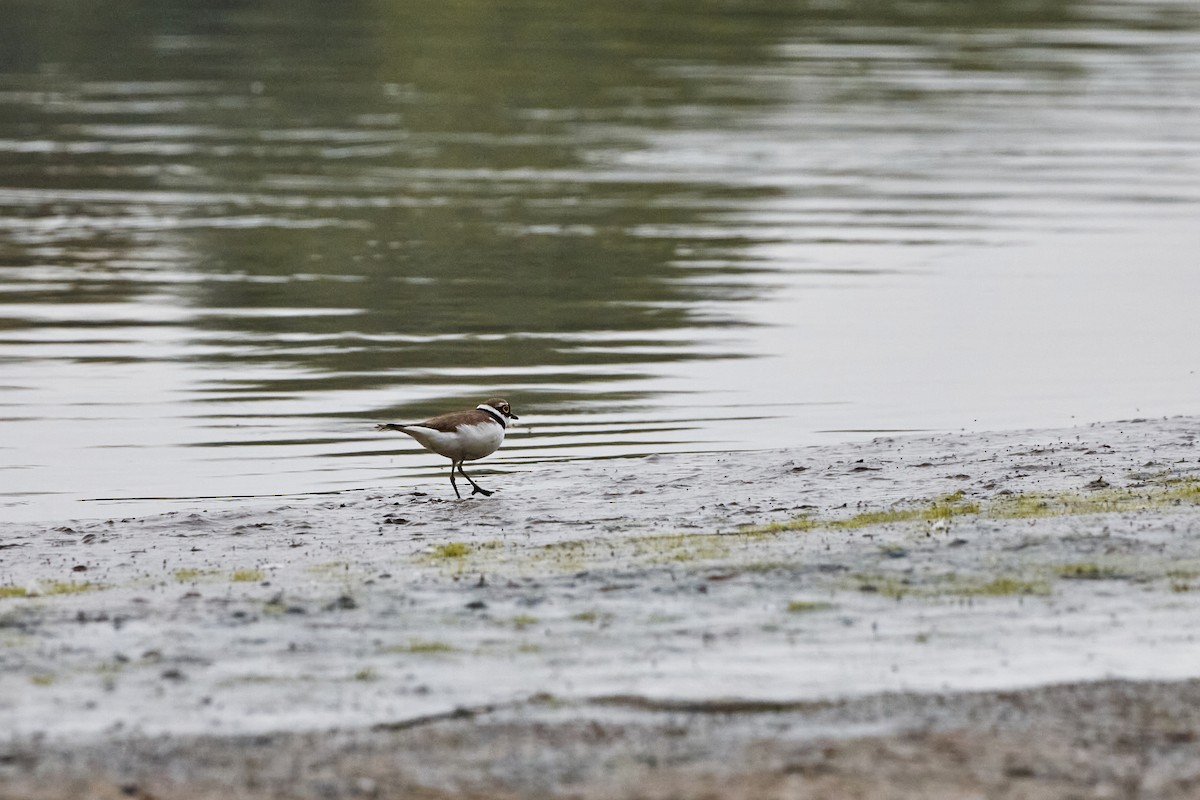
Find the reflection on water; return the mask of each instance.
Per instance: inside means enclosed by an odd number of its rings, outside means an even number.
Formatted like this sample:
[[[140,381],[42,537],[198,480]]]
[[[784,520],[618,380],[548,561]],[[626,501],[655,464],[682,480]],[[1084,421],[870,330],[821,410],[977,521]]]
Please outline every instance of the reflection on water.
[[[1181,300],[1195,285],[1193,224],[1200,198],[1200,15],[1187,2],[863,4],[815,3],[510,4],[326,3],[38,2],[10,3],[0,47],[0,516],[37,517],[124,513],[127,506],[78,507],[77,498],[270,494],[394,485],[442,466],[404,443],[375,436],[370,422],[418,418],[504,393],[528,422],[489,464],[502,468],[568,458],[802,444],[837,431],[1059,423],[1075,417],[1187,411],[1199,388],[1186,342],[1200,333]]]

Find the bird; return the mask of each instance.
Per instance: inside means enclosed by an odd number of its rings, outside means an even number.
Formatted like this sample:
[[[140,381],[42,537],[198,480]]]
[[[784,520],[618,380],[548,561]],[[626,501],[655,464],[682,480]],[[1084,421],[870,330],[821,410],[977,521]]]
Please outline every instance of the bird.
[[[472,494],[490,496],[495,492],[481,488],[463,469],[463,462],[482,458],[496,451],[503,441],[509,420],[519,420],[507,400],[492,398],[470,410],[443,414],[418,423],[408,424],[387,423],[376,425],[376,431],[397,431],[408,435],[426,449],[451,460],[450,480],[457,498],[462,498],[454,478],[456,469],[473,487]]]

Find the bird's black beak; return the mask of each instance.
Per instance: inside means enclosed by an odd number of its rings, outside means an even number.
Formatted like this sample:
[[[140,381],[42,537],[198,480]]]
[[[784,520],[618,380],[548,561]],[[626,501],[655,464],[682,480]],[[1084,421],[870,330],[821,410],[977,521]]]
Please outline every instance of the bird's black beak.
[[[509,412],[507,416],[511,419],[515,420],[519,420],[519,416],[513,413]]]

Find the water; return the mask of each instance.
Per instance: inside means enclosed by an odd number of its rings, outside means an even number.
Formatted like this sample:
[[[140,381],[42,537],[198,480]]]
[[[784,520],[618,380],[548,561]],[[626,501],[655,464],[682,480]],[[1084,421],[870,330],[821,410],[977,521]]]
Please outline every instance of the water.
[[[1129,416],[1197,412],[1200,273],[1200,12],[1189,2],[903,5],[809,3],[513,4],[243,4],[118,0],[98,3],[6,2],[0,40],[0,519],[144,514],[219,497],[309,493],[443,481],[441,460],[372,430],[373,422],[417,419],[502,394],[526,422],[477,472],[568,468],[561,461],[673,451],[760,448],[845,440],[882,431],[1047,426]]]

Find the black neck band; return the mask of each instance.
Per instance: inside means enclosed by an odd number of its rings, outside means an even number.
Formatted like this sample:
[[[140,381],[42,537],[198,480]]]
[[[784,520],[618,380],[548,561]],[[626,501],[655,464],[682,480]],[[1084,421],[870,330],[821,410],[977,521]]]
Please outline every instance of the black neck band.
[[[501,413],[492,407],[484,404],[478,405],[477,409],[485,412],[492,416],[503,428],[507,427],[506,421]]]

